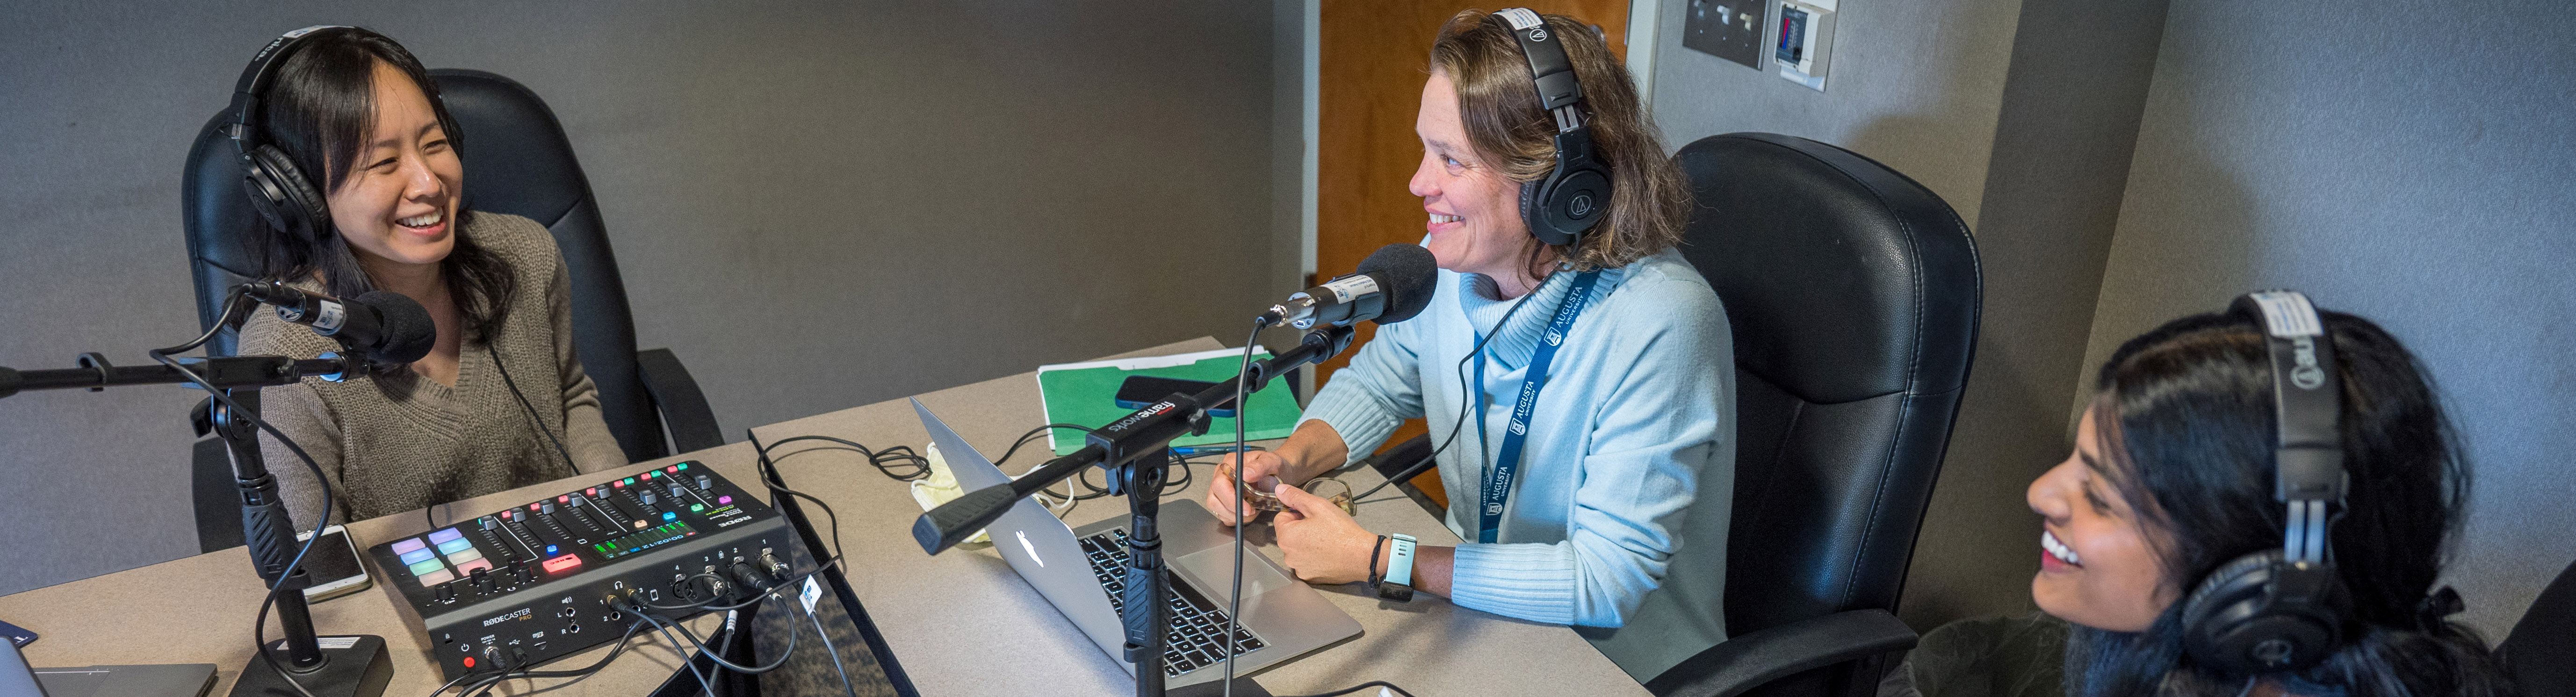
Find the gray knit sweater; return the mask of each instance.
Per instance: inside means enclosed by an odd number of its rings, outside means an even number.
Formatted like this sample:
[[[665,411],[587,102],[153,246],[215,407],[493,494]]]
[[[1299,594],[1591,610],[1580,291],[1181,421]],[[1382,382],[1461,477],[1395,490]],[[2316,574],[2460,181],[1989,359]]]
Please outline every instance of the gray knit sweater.
[[[572,343],[568,273],[549,230],[529,219],[505,214],[476,213],[465,216],[460,231],[503,259],[517,276],[517,292],[507,302],[507,317],[489,346],[467,337],[461,348],[456,386],[446,386],[409,371],[338,383],[312,378],[262,391],[261,416],[304,448],[330,479],[336,499],[331,522],[367,519],[574,475],[628,464],[602,419],[595,386],[583,370]],[[308,357],[341,349],[335,341],[261,311],[242,328],[239,353]],[[262,432],[263,454],[298,525],[311,525],[324,500],[311,472],[282,444]],[[502,367],[544,424],[542,433],[503,380]],[[566,464],[546,435],[559,437],[575,462]]]

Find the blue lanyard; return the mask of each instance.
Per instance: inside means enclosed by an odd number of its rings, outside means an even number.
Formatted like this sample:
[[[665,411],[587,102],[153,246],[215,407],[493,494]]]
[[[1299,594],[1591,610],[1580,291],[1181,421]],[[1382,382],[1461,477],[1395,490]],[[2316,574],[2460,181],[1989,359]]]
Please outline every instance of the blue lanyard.
[[[1599,269],[1578,274],[1532,356],[1506,434],[1480,498],[1478,543],[1494,543],[1508,496],[1515,480],[1536,399],[1546,381],[1553,358],[1577,317],[1588,302],[1590,293],[1600,276]],[[1478,353],[1477,362],[1478,384],[1482,384],[1484,374],[1482,353]],[[1483,392],[1480,387],[1475,398],[1482,404]],[[1481,407],[1478,411],[1480,433],[1483,423]]]

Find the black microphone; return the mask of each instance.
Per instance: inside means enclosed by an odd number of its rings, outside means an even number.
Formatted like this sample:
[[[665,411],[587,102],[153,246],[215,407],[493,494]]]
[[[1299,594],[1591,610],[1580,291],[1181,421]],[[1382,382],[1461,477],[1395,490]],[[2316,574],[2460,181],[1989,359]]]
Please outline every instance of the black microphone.
[[[274,280],[244,284],[248,297],[275,306],[280,320],[309,326],[319,335],[331,337],[377,365],[398,365],[416,362],[426,356],[435,345],[437,327],[423,306],[405,295],[388,291],[370,291],[348,301],[322,293],[306,291]]]
[[[1406,321],[1428,306],[1436,287],[1436,260],[1428,250],[1414,244],[1389,244],[1360,262],[1357,270],[1291,296],[1287,301],[1269,308],[1258,318],[1265,324],[1287,323],[1303,330],[1317,325],[1348,326],[1364,320],[1373,320],[1380,325]]]

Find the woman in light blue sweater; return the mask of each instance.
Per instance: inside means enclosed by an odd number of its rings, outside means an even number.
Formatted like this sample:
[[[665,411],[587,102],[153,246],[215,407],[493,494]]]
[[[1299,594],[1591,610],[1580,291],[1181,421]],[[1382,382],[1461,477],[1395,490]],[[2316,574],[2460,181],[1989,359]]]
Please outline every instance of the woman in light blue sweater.
[[[1248,455],[1241,470],[1255,482],[1299,483],[1373,452],[1404,419],[1427,416],[1448,501],[1447,526],[1467,544],[1415,550],[1410,585],[1465,607],[1533,621],[1573,625],[1641,682],[1723,639],[1722,588],[1734,456],[1731,339],[1718,297],[1676,250],[1687,196],[1622,68],[1592,32],[1570,17],[1546,16],[1544,28],[1568,54],[1582,89],[1594,154],[1614,183],[1607,211],[1571,245],[1549,245],[1532,235],[1520,209],[1522,182],[1542,179],[1557,165],[1557,121],[1542,107],[1517,36],[1482,11],[1453,16],[1436,41],[1416,127],[1426,153],[1409,187],[1430,214],[1424,241],[1443,269],[1431,307],[1412,321],[1386,326],[1319,392],[1291,438],[1275,451]],[[1274,521],[1288,565],[1311,583],[1370,582],[1401,564],[1386,541],[1328,503],[1291,486],[1276,486],[1286,510]],[[1219,478],[1209,486],[1210,511],[1235,507],[1233,480]],[[1541,359],[1546,368],[1532,396],[1523,388]],[[1523,429],[1513,421],[1528,398]]]

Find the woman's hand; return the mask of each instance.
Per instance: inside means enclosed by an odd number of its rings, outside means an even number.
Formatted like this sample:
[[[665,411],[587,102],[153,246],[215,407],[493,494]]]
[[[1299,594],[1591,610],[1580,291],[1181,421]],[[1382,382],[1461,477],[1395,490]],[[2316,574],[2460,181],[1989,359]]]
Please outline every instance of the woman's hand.
[[[1295,485],[1284,483],[1283,476],[1288,475],[1288,463],[1281,455],[1267,450],[1226,455],[1209,484],[1205,506],[1225,525],[1232,525],[1235,519],[1224,512],[1232,509],[1236,503],[1236,481],[1224,475],[1228,469],[1233,468],[1254,485],[1276,489],[1294,489]],[[1249,521],[1260,515],[1263,511],[1246,504],[1241,507],[1242,520]]]
[[[1286,563],[1300,580],[1318,584],[1340,584],[1367,580],[1373,560],[1371,554],[1378,537],[1364,528],[1334,503],[1293,486],[1280,486],[1276,493],[1287,509],[1278,513],[1273,523]],[[1386,550],[1376,552],[1382,557]]]

